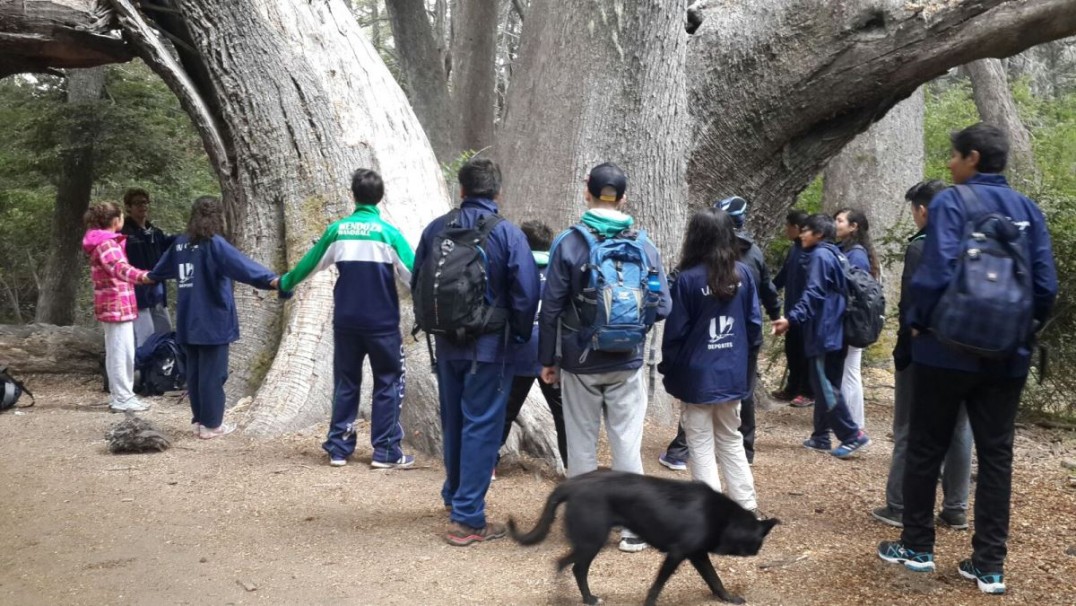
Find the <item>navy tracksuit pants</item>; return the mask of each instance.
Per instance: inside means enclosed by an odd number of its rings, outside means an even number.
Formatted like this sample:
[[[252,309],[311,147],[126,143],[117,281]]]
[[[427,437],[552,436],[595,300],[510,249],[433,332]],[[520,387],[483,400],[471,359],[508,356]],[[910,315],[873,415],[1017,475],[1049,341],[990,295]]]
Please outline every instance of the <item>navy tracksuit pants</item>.
[[[396,462],[402,457],[401,441],[404,435],[400,420],[405,384],[405,369],[401,335],[395,330],[386,333],[368,334],[336,329],[334,333],[334,393],[330,426],[323,448],[333,459],[344,459],[354,453],[357,439],[354,427],[358,412],[364,359],[369,356],[374,381],[371,410],[371,441],[374,450],[372,460],[382,462]]]
[[[827,352],[823,355],[810,357],[809,362],[810,377],[815,397],[812,439],[828,448],[831,442],[829,433],[831,429],[841,443],[851,440],[859,434],[860,429],[851,418],[851,414],[841,392],[841,386],[847,347],[839,351]]]
[[[192,411],[192,423],[199,423],[209,429],[220,427],[223,421],[226,399],[224,389],[224,384],[228,377],[228,367],[229,345],[200,345],[184,344],[182,348],[185,359],[185,370],[189,400]]]
[[[506,408],[513,377],[501,363],[485,363],[468,360],[437,360],[437,372],[444,445],[443,449],[446,478],[442,490],[443,503],[452,508],[451,520],[472,528],[483,528],[486,524],[484,499],[489,487],[493,470],[496,463],[506,416]]]

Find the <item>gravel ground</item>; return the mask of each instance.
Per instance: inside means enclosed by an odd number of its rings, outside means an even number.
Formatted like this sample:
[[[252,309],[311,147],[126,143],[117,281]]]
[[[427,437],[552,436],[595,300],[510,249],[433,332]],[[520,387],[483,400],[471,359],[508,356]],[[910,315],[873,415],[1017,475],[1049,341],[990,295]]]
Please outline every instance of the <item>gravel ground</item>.
[[[577,604],[580,598],[570,574],[555,576],[552,561],[567,549],[559,530],[543,545],[523,549],[507,539],[463,549],[447,546],[440,537],[448,522],[438,495],[443,473],[438,460],[420,457],[415,470],[370,470],[368,445],[344,468],[329,468],[320,447],[324,426],[273,441],[255,441],[237,434],[215,441],[199,441],[190,434],[188,410],[177,398],[160,397],[146,417],[174,437],[174,448],[161,454],[110,455],[103,434],[119,417],[108,413],[96,380],[73,377],[31,377],[39,405],[0,416],[0,500],[7,514],[0,518],[0,604]],[[868,510],[882,503],[890,446],[892,379],[885,371],[867,370],[868,429],[876,442],[858,460],[842,461],[798,446],[810,431],[810,411],[783,407],[761,412],[755,476],[762,510],[782,520],[757,558],[713,558],[727,588],[757,605],[842,604],[1026,604],[1072,606],[1076,599],[1076,481],[1062,463],[1076,460],[1076,433],[1028,427],[1018,430],[1007,596],[988,599],[956,574],[956,563],[970,552],[970,533],[940,529],[937,575],[918,575],[881,563],[873,553],[878,541],[897,537],[897,531],[870,520]],[[591,567],[591,588],[609,604],[640,604],[661,560],[656,551],[622,554],[610,545]],[[535,520],[555,480],[533,463],[501,469],[489,495],[489,511],[498,520],[513,514],[526,526]],[[704,583],[685,565],[666,586],[660,604],[710,604]],[[650,424],[644,436],[646,473],[687,478],[658,466],[656,459],[675,428]]]

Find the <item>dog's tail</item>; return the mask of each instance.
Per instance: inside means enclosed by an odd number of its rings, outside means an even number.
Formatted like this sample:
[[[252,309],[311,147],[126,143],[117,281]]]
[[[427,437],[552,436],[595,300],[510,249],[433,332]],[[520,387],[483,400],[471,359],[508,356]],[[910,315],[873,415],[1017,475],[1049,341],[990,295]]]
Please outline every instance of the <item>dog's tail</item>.
[[[556,510],[558,506],[569,498],[571,486],[570,482],[563,482],[548,497],[539,521],[533,529],[525,534],[521,534],[513,517],[509,519],[507,524],[510,535],[514,540],[523,545],[534,545],[544,540],[547,536],[556,516]]]

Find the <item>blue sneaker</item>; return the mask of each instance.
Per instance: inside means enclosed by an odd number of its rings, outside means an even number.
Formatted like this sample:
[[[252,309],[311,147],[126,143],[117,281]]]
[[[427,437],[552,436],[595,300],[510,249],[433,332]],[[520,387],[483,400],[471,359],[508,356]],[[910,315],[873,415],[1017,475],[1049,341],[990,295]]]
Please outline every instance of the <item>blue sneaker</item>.
[[[984,593],[997,595],[1004,594],[1006,589],[1003,579],[1003,573],[998,572],[992,573],[983,572],[974,565],[971,559],[965,559],[959,563],[958,569],[961,576],[967,579],[976,581],[979,589]]]
[[[374,460],[370,463],[372,468],[382,469],[409,468],[414,464],[414,456],[404,454],[396,461],[380,461]]]
[[[928,552],[916,552],[907,548],[899,541],[884,541],[879,544],[877,553],[880,558],[889,563],[902,564],[908,569],[917,572],[933,572],[936,570],[933,554]]]
[[[659,456],[659,463],[671,470],[676,471],[685,471],[688,469],[686,461],[674,457],[670,457],[667,453],[664,453]]]
[[[861,431],[856,437],[843,443],[831,452],[832,455],[841,459],[846,459],[850,458],[869,445],[872,442],[865,432]]]
[[[830,452],[831,446],[829,442],[824,442],[821,440],[814,438],[809,438],[803,442],[803,446],[808,449],[824,452]]]

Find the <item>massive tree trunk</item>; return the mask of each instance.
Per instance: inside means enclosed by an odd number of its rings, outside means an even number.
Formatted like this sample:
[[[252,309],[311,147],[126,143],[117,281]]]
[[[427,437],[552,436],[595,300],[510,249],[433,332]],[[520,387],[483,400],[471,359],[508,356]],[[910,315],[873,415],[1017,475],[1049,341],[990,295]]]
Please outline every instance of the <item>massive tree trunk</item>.
[[[1011,147],[1007,172],[1012,179],[1015,188],[1025,191],[1033,191],[1038,181],[1038,174],[1032,147],[1030,134],[1024,126],[1015,103],[1002,62],[996,59],[984,59],[970,63],[965,66],[972,84],[973,95],[976,106],[983,121],[994,125],[1005,131],[1009,136]]]
[[[685,117],[687,96],[683,74],[688,39],[683,26],[687,1],[632,3],[602,0],[589,10],[570,10],[555,0],[534,0],[529,10],[495,156],[502,161],[505,178],[504,205],[512,219],[540,219],[559,230],[578,220],[584,208],[583,182],[589,168],[606,160],[622,166],[628,175],[627,209],[663,249],[667,266],[675,260],[687,216],[685,162],[689,139]],[[669,404],[663,396],[649,410],[660,417],[671,417]]]
[[[872,238],[881,268],[887,299],[893,307],[898,300],[903,258],[904,238],[913,228],[903,194],[923,177],[924,149],[923,145],[924,95],[920,88],[911,97],[897,105],[880,120],[845,146],[841,152],[829,162],[824,173],[823,206],[828,214],[845,207],[861,210],[866,214]]]
[[[59,325],[72,325],[75,319],[77,294],[83,265],[80,261],[83,226],[82,219],[90,200],[94,178],[94,146],[100,127],[101,112],[93,106],[102,98],[107,68],[102,66],[85,69],[73,69],[68,72],[66,99],[71,120],[68,124],[67,144],[61,153],[61,166],[51,230],[51,245],[37,301],[35,322]]]
[[[461,150],[479,151],[493,144],[494,132],[496,77],[494,66],[496,51],[499,2],[491,0],[468,0],[454,4],[456,10],[452,16],[452,62],[451,83],[452,111],[456,121],[455,141]]]
[[[455,125],[449,101],[448,86],[444,66],[443,46],[436,39],[437,34],[426,13],[425,0],[393,0],[386,3],[391,22],[396,51],[399,57],[405,88],[416,115],[429,139],[437,158],[444,163],[450,162],[458,152],[458,146],[454,143]]]
[[[351,212],[350,175],[355,168],[371,167],[382,173],[387,187],[381,213],[415,243],[423,225],[447,208],[447,199],[431,149],[406,99],[342,2],[296,3],[284,0],[257,3],[200,0],[173,4],[190,35],[183,69],[171,63],[152,47],[152,33],[139,24],[140,15],[118,0],[125,30],[135,41],[140,54],[176,90],[188,111],[206,118],[199,124],[210,148],[218,139],[225,159],[217,163],[237,244],[255,258],[279,270],[294,264],[328,223]],[[329,409],[332,377],[332,274],[324,272],[303,285],[283,312],[273,296],[237,287],[243,337],[232,350],[232,397],[258,389],[249,411],[248,432],[265,435],[289,431],[324,420]],[[404,419],[412,438],[436,435],[434,384],[429,373],[410,373]],[[413,367],[423,368],[424,348],[410,347],[407,355]],[[406,423],[415,414],[425,423]],[[426,450],[437,444],[423,443]]]
[[[629,206],[669,257],[675,256],[688,210],[686,180],[696,202],[735,192],[755,200],[757,227],[774,227],[795,196],[840,148],[922,84],[951,67],[987,56],[1008,56],[1034,44],[1076,33],[1076,0],[931,0],[914,4],[899,0],[824,0],[716,2],[702,9],[703,23],[689,43],[684,28],[687,1],[628,3],[612,0],[536,0],[530,11],[496,156],[504,162],[506,211],[515,218],[539,216],[559,228],[576,219],[582,209],[581,188],[586,169],[601,160],[617,161],[629,171]],[[420,226],[446,207],[434,158],[402,96],[340,2],[158,0],[151,5],[180,10],[165,30],[177,38],[182,67],[172,65],[141,38],[140,51],[171,85],[202,130],[210,156],[219,169],[238,243],[266,262],[293,261],[325,223],[345,212],[347,172],[359,165],[374,165],[387,176],[386,212],[413,240]],[[324,276],[303,288],[284,316],[284,328],[272,328],[281,315],[275,302],[243,293],[244,341],[237,347],[234,366],[240,387],[254,387],[270,368],[254,404],[251,429],[267,433],[322,419],[328,405],[330,277]],[[411,372],[406,410],[436,415],[433,385],[428,374]],[[422,368],[423,353],[410,349],[411,368]],[[139,40],[130,17],[123,31]],[[422,446],[437,447],[432,435]]]

